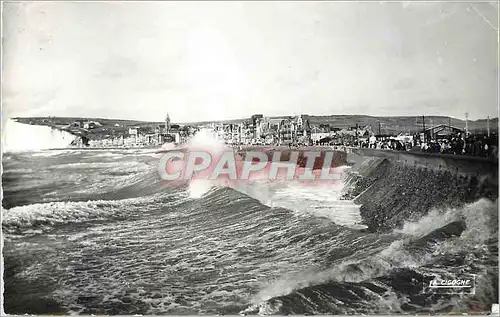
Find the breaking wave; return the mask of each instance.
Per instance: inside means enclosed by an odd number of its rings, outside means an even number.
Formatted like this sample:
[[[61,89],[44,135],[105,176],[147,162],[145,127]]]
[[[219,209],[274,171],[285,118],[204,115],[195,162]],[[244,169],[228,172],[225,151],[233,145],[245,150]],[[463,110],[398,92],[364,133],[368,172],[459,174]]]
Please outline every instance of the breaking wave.
[[[382,249],[362,258],[343,259],[329,269],[319,272],[306,272],[302,274],[289,276],[274,282],[260,291],[254,299],[255,304],[246,309],[244,313],[275,314],[312,314],[360,312],[365,313],[425,311],[446,311],[458,305],[465,307],[475,300],[461,298],[452,296],[434,307],[426,307],[426,301],[420,301],[420,307],[403,305],[410,301],[408,297],[417,295],[404,293],[412,288],[412,284],[406,285],[407,289],[397,289],[397,284],[403,282],[409,277],[416,280],[420,283],[413,283],[422,288],[423,281],[437,273],[448,272],[460,272],[463,265],[476,274],[481,274],[487,263],[482,260],[489,257],[488,244],[493,247],[497,242],[488,240],[496,237],[499,231],[495,228],[497,204],[485,198],[457,209],[434,210],[420,221],[413,223],[405,223],[403,229],[394,231],[403,235]],[[496,282],[494,277],[485,277],[476,290],[477,294],[487,295],[487,301],[492,302],[496,300],[492,285]],[[457,267],[451,266],[443,267],[440,262],[453,261],[457,256],[466,254],[469,256]],[[353,310],[348,304],[357,301],[357,309]],[[489,303],[482,307],[486,312],[489,308]],[[422,241],[425,249],[419,251]],[[478,268],[472,269],[474,261]],[[463,221],[464,225],[457,223]]]

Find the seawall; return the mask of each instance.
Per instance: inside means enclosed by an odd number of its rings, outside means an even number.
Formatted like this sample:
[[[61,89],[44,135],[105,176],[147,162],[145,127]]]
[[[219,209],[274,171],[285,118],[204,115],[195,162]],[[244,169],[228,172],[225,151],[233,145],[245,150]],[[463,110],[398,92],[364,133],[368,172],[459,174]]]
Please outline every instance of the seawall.
[[[432,208],[457,208],[467,203],[471,203],[481,198],[487,198],[494,201],[498,198],[498,162],[483,158],[388,151],[365,149],[355,149],[355,154],[349,155],[348,160],[355,160],[357,164],[350,170],[348,190],[345,194],[345,198],[352,199],[361,206],[360,211],[364,222],[368,227],[370,231],[385,231],[399,227],[406,221],[416,221],[429,212]]]
[[[489,158],[444,154],[438,154],[415,152],[381,150],[369,149],[364,148],[362,149],[354,149],[350,157],[352,161],[353,155],[360,155],[364,157],[373,157],[384,158],[393,161],[438,171],[448,170],[452,173],[457,173],[464,176],[475,176],[488,178],[493,183],[498,184],[498,160]]]

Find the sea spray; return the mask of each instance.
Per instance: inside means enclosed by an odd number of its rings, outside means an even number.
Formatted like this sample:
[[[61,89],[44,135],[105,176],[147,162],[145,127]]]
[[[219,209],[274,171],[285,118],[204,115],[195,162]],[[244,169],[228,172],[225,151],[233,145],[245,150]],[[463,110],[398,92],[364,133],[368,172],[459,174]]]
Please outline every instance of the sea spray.
[[[218,139],[215,134],[210,131],[206,129],[200,129],[193,137],[189,139],[187,143],[184,147],[190,151],[200,149],[209,149],[210,153],[219,154],[228,149],[222,140]],[[190,180],[189,185],[189,193],[192,198],[199,198],[208,191],[215,186],[220,185],[224,185],[223,181],[219,182],[218,180],[207,180],[202,179],[198,180]],[[177,169],[182,165],[176,164]]]

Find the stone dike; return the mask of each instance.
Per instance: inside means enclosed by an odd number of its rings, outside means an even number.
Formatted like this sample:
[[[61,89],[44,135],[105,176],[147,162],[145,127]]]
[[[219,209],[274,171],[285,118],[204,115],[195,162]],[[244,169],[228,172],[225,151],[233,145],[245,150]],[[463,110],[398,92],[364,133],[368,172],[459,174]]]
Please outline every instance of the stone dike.
[[[482,198],[496,201],[498,197],[498,161],[482,158],[446,155],[437,155],[418,153],[357,149],[355,156],[350,156],[350,160],[357,160],[347,179],[347,189],[344,198],[351,199],[356,203],[361,205],[360,211],[364,222],[368,227],[370,231],[385,231],[399,227],[406,221],[416,221],[429,212],[432,208],[459,208],[465,204],[475,202]]]

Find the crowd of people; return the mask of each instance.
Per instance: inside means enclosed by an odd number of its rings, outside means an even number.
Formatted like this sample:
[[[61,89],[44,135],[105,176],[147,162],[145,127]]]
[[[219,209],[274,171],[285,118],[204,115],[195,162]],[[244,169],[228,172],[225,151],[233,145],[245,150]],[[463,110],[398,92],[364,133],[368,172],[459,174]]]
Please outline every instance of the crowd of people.
[[[407,151],[419,151],[429,153],[434,153],[462,155],[476,156],[494,158],[498,158],[498,137],[495,135],[490,136],[480,135],[470,135],[466,136],[460,133],[455,135],[451,135],[446,138],[434,139],[429,138],[425,141],[422,140],[420,135],[417,134],[409,138],[403,140],[394,138],[377,139],[373,136],[367,140],[353,145],[365,148],[369,148],[386,150]]]
[[[363,148],[369,148],[387,150],[393,150],[404,151],[409,150],[413,147],[411,142],[406,142],[392,138],[388,138],[390,139],[376,140],[367,140],[363,142],[362,142],[358,145]]]
[[[427,142],[423,142],[419,145],[422,151],[430,153],[437,153],[461,155],[465,155],[498,158],[498,140],[496,136],[479,136],[473,135],[463,136],[459,134],[445,139],[433,140]]]

